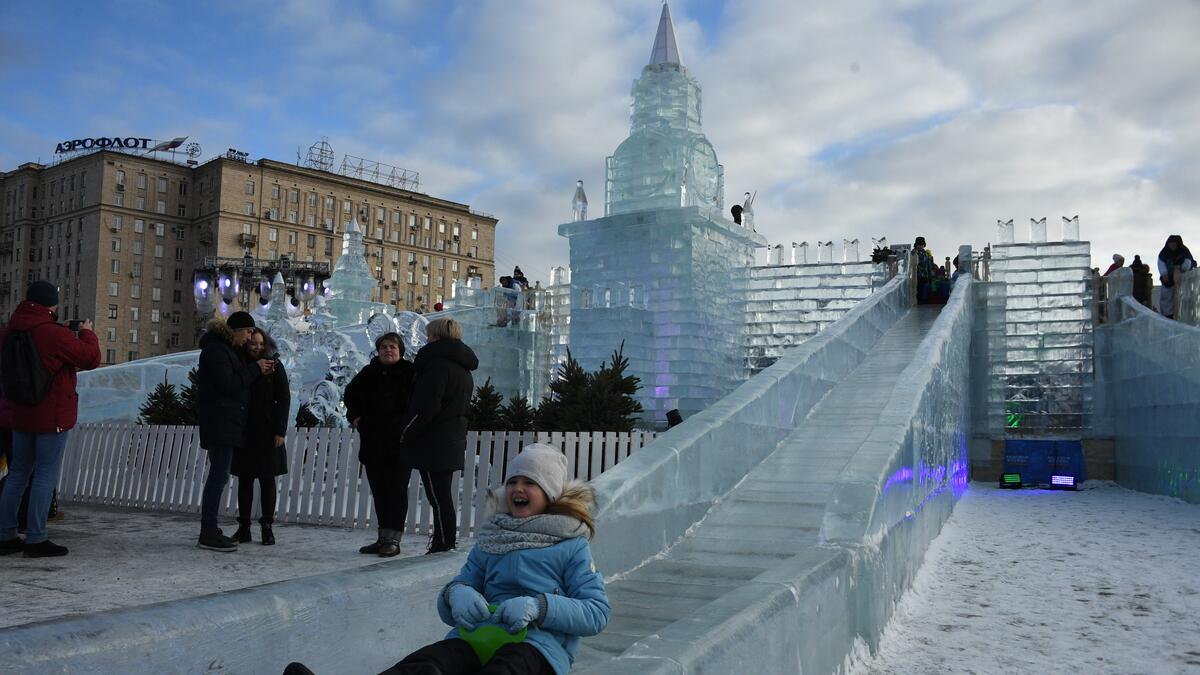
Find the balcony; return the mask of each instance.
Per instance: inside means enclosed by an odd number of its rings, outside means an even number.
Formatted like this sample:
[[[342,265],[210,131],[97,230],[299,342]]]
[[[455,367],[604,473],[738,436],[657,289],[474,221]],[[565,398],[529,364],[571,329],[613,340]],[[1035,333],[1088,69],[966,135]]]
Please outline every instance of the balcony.
[[[257,243],[257,235],[243,233],[238,236],[238,244],[244,247],[254,247]]]

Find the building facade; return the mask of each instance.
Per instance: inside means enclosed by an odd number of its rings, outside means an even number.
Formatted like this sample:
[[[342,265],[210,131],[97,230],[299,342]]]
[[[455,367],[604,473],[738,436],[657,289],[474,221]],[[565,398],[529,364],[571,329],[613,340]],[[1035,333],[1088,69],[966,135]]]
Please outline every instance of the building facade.
[[[206,317],[196,314],[192,294],[192,274],[209,256],[240,257],[247,251],[265,263],[286,256],[295,261],[335,263],[341,253],[340,238],[350,218],[356,218],[364,230],[368,265],[380,283],[373,299],[406,310],[424,310],[449,297],[455,280],[481,276],[484,286],[493,283],[496,219],[462,204],[374,182],[266,159],[249,162],[230,154],[193,166],[103,149],[48,166],[28,162],[0,177],[0,322],[6,322],[32,280],[46,279],[60,286],[60,319],[93,318],[105,365],[193,348]]]

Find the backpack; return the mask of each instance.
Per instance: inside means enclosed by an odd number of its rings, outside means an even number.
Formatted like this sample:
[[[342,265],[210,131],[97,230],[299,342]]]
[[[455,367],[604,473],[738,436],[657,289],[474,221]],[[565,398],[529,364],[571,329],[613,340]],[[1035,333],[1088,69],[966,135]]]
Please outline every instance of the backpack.
[[[20,331],[10,330],[0,349],[0,383],[4,397],[18,404],[30,406],[39,404],[48,394],[51,388],[53,377],[42,362],[33,338],[32,331]]]

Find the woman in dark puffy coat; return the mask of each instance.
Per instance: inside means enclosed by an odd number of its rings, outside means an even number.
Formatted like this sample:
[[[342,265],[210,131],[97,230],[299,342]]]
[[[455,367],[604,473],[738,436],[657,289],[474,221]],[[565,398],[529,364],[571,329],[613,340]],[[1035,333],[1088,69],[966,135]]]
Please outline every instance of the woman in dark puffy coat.
[[[290,394],[288,378],[285,369],[278,360],[278,350],[273,340],[260,328],[256,327],[244,346],[247,361],[252,363],[264,358],[275,362],[272,374],[256,379],[250,387],[242,445],[234,450],[231,473],[238,478],[238,519],[239,527],[233,537],[239,542],[248,543],[251,539],[250,525],[253,507],[254,481],[258,481],[260,487],[261,515],[260,520],[262,545],[274,545],[273,525],[277,499],[276,477],[287,473],[286,452],[284,442],[289,422]]]
[[[457,529],[456,512],[450,487],[453,472],[463,470],[467,428],[466,411],[474,388],[471,372],[478,368],[479,362],[473,351],[463,343],[461,325],[446,316],[432,321],[425,327],[429,343],[417,353],[414,364],[415,376],[411,404],[405,417],[401,440],[405,464],[418,469],[434,515],[434,528],[428,554],[455,548]]]
[[[379,337],[375,344],[377,356],[357,374],[346,388],[343,399],[351,425],[357,429],[360,437],[359,459],[365,468],[373,498],[378,526],[378,537],[376,541],[359,549],[360,553],[390,557],[398,554],[407,511],[407,484],[412,470],[403,464],[399,444],[401,421],[409,404],[413,372],[413,365],[403,359],[404,347],[401,337],[393,332]]]

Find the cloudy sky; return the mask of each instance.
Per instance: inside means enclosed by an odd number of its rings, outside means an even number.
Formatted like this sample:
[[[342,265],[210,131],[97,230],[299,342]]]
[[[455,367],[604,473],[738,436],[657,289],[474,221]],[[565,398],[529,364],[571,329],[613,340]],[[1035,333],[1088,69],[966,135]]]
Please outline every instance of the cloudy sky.
[[[1019,242],[1027,238],[1029,218],[1046,216],[1055,239],[1063,216],[1078,215],[1098,267],[1115,251],[1153,258],[1170,232],[1196,244],[1200,215],[1200,4],[1195,0],[1061,0],[931,1],[673,0],[671,7],[683,60],[704,89],[704,127],[726,169],[727,199],[755,189],[758,227],[774,242],[833,240],[886,236],[895,243],[924,233],[938,257],[964,242],[980,246],[994,239],[996,219],[1015,219]],[[0,171],[51,156],[58,140],[94,136],[192,137],[210,156],[233,146],[257,156],[289,161],[323,135],[336,150],[420,171],[423,190],[499,216],[498,268],[521,264],[532,279],[567,261],[567,242],[556,235],[556,225],[567,219],[576,178],[585,180],[593,213],[603,213],[603,161],[627,135],[630,85],[648,58],[660,9],[657,0],[434,0],[126,2],[0,2]]]

